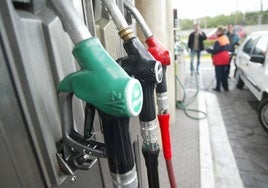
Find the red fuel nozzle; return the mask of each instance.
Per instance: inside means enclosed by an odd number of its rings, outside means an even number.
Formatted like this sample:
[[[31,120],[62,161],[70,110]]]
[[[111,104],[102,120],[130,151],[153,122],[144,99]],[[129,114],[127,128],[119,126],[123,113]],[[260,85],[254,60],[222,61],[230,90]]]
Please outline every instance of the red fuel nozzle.
[[[164,66],[170,65],[170,54],[169,50],[166,49],[159,41],[156,37],[152,36],[148,38],[147,37],[146,41],[145,41],[148,46],[148,50],[156,60],[160,61]]]

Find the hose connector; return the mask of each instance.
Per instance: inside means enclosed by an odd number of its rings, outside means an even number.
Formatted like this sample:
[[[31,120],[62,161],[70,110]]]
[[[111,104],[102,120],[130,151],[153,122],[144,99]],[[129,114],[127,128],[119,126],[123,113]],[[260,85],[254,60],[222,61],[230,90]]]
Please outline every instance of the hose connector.
[[[157,99],[158,110],[158,114],[166,114],[168,110],[168,93],[166,92],[162,93],[156,93]]]
[[[120,29],[118,33],[121,38],[125,41],[127,41],[132,38],[135,37],[134,31],[133,31],[131,27],[128,27]]]
[[[146,122],[140,121],[141,129],[141,133],[143,140],[144,143],[149,144],[156,143],[157,141],[157,126],[156,119],[153,120],[149,122]]]

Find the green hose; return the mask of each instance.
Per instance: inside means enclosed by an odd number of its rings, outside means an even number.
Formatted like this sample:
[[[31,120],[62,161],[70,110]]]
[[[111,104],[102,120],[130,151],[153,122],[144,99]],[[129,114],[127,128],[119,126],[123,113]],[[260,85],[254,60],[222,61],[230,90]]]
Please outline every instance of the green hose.
[[[188,108],[188,106],[192,104],[196,99],[200,90],[199,88],[199,84],[197,79],[197,75],[195,72],[194,75],[196,83],[196,91],[194,95],[192,96],[186,101],[186,93],[185,88],[177,76],[177,75],[175,76],[176,80],[177,81],[178,81],[183,90],[183,97],[182,101],[176,101],[176,107],[180,109],[184,110],[185,115],[190,118],[196,120],[198,120],[205,119],[207,116],[206,112],[205,112],[195,109]],[[203,114],[203,116],[196,117],[190,114],[190,112],[199,113]]]

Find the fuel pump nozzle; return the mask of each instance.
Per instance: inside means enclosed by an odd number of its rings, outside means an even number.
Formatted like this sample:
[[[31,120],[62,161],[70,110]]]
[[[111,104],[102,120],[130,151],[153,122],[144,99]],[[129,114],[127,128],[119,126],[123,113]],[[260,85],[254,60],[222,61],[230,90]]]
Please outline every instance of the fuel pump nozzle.
[[[141,109],[141,105],[135,99],[136,91],[141,91],[140,85],[139,81],[128,76],[126,72],[115,62],[102,46],[100,42],[96,37],[92,37],[86,26],[79,18],[73,6],[71,1],[67,0],[63,2],[59,0],[51,0],[59,15],[63,24],[64,29],[66,30],[75,45],[73,52],[73,54],[82,69],[74,73],[71,73],[63,79],[57,88],[61,91],[71,91],[79,98],[92,104],[106,113],[118,116],[137,116]]]
[[[88,161],[86,156],[91,155],[98,157],[107,157],[113,181],[115,187],[119,187],[123,186],[136,187],[137,181],[133,158],[132,147],[130,140],[128,122],[130,116],[135,116],[139,114],[141,110],[143,101],[142,88],[140,82],[136,79],[130,77],[109,55],[102,46],[97,38],[91,36],[88,30],[77,14],[71,1],[51,0],[51,2],[59,16],[65,29],[71,38],[75,46],[73,50],[73,54],[80,66],[81,70],[68,75],[59,83],[58,87],[61,109],[63,139],[63,157],[60,163],[66,171],[73,172],[73,165],[77,168],[82,169],[86,166],[82,165]],[[89,119],[86,118],[84,132],[83,136],[75,130],[73,119],[72,104],[72,100],[73,94],[87,103],[85,112],[91,114],[86,114]],[[95,108],[99,112],[104,135],[105,145],[100,143],[95,144],[94,140],[91,139],[91,133],[87,132],[92,130],[92,120],[90,120],[94,115]]]
[[[156,84],[162,81],[163,72],[161,63],[153,58],[153,56],[149,53],[136,36],[133,31],[128,25],[124,17],[117,6],[112,1],[108,0],[102,0],[109,12],[119,32],[120,37],[124,40],[123,46],[128,56],[117,60],[128,74],[133,76],[140,81],[142,87],[144,99],[142,109],[139,117],[141,128],[141,134],[143,139],[142,150],[143,155],[146,163],[149,187],[154,188],[159,187],[158,162],[159,149],[159,145],[157,141],[157,128],[154,95],[154,91]]]
[[[168,98],[166,78],[166,68],[171,62],[170,58],[170,54],[169,50],[165,48],[153,34],[138,9],[127,0],[124,0],[124,6],[133,16],[137,22],[140,27],[143,34],[146,40],[145,41],[148,46],[148,50],[156,60],[160,61],[163,67],[163,78],[162,82],[157,84],[156,89],[158,109],[158,119],[160,127],[162,139],[163,150],[167,168],[171,188],[177,188],[171,157],[172,159],[172,154],[170,138],[169,125],[169,121],[170,115],[168,111]]]

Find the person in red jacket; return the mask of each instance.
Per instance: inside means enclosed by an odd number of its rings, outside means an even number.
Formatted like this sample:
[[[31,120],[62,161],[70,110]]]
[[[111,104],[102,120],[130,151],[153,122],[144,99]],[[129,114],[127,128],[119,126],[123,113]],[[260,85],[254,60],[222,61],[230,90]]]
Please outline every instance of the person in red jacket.
[[[229,91],[228,84],[228,65],[230,62],[230,57],[229,52],[230,46],[230,42],[228,38],[225,34],[225,29],[221,26],[219,26],[216,31],[217,38],[212,49],[206,49],[207,52],[212,54],[212,58],[213,64],[215,67],[216,82],[216,86],[213,90],[220,92],[221,90],[221,84],[225,91]]]

